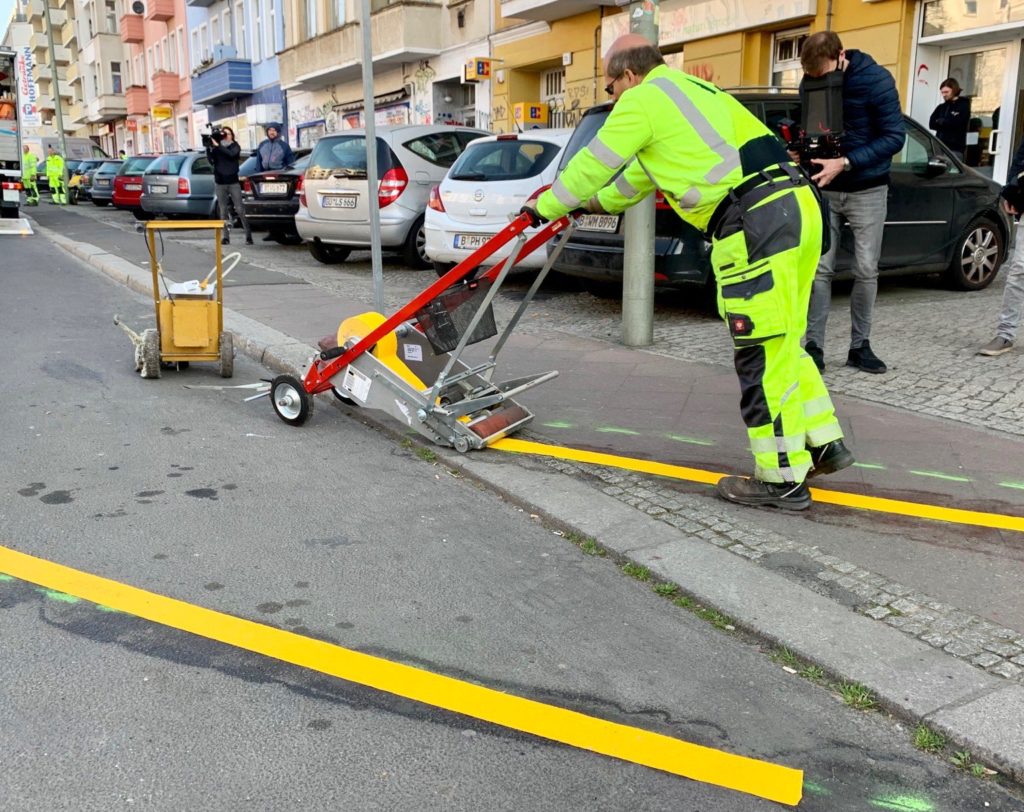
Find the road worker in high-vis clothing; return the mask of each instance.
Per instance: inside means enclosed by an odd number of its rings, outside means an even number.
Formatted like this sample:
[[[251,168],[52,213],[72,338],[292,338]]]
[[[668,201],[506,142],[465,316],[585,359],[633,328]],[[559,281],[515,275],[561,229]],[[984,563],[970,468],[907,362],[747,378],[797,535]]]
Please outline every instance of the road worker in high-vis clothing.
[[[39,202],[39,195],[37,182],[38,160],[28,145],[25,144],[22,159],[22,184],[26,192],[26,205],[31,206],[36,206]]]
[[[46,165],[46,173],[51,196],[51,202],[62,205],[67,203],[67,191],[64,185],[64,159],[51,145],[48,149],[48,155]]]
[[[705,233],[712,245],[711,260],[717,284],[719,309],[730,330],[741,391],[741,409],[755,461],[754,478],[726,476],[717,485],[720,497],[742,504],[803,511],[812,503],[805,481],[810,476],[834,472],[854,463],[819,371],[799,343],[805,331],[812,282],[822,249],[823,215],[816,189],[790,160],[781,141],[732,96],[709,83],[666,66],[658,50],[638,34],[627,34],[614,41],[604,62],[606,89],[616,104],[593,140],[571,160],[549,189],[522,208],[535,222],[557,218],[577,209],[617,214],[658,189],[681,218]]]

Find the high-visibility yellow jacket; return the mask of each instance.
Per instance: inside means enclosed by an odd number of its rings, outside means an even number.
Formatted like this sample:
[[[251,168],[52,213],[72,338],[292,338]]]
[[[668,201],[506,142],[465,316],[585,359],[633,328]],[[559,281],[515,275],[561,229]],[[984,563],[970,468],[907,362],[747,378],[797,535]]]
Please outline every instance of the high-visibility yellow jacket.
[[[64,160],[62,156],[56,153],[47,157],[46,172],[48,178],[54,177],[59,179],[63,177],[64,165]]]
[[[38,168],[38,160],[34,153],[29,152],[22,155],[22,177],[26,179],[35,179]]]
[[[651,71],[640,84],[624,92],[592,141],[571,160],[549,190],[541,195],[536,206],[540,214],[553,220],[594,198],[606,212],[618,213],[659,188],[681,218],[704,232],[715,209],[730,189],[758,170],[789,160],[780,140],[758,119],[729,94],[711,84],[661,64]],[[607,184],[625,164],[625,170],[611,185]]]

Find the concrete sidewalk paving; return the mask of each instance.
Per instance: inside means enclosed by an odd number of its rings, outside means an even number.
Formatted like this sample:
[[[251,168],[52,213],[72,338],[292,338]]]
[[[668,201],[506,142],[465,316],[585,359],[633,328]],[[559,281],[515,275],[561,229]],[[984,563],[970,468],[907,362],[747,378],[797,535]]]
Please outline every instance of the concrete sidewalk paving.
[[[614,555],[646,566],[656,578],[672,583],[702,603],[731,617],[735,624],[821,667],[838,679],[864,684],[889,710],[911,721],[921,721],[1018,781],[1024,781],[1024,687],[1013,658],[1024,664],[1024,638],[1001,616],[992,621],[992,603],[982,618],[879,574],[889,563],[874,543],[863,555],[879,557],[876,571],[819,550],[819,536],[837,535],[855,545],[854,536],[872,532],[938,538],[940,543],[965,535],[963,530],[897,521],[894,526],[863,529],[876,520],[824,511],[822,523],[793,524],[792,518],[716,505],[711,509],[705,487],[652,483],[637,476],[496,453],[459,455],[444,449],[437,450],[445,465],[467,473],[559,526],[593,538]],[[506,353],[513,360],[503,370],[510,377],[547,367],[560,368],[563,376],[528,401],[538,416],[536,430],[551,435],[580,422],[572,443],[683,464],[743,471],[749,463],[736,411],[736,383],[730,371],[678,361],[570,336],[514,336]],[[936,500],[974,508],[1019,514],[1022,492],[1000,488],[998,482],[1020,475],[1018,439],[958,426],[966,437],[954,436],[943,422],[851,400],[840,402],[844,423],[856,439],[855,450],[862,460],[865,448],[889,451],[898,437],[902,458],[911,466],[975,474],[953,488],[948,473],[936,478],[930,495],[924,489],[899,494],[903,499],[929,495]],[[231,287],[225,327],[235,334],[235,348],[274,370],[302,376],[314,351],[312,344],[347,316],[368,309],[365,303],[328,296],[321,288],[275,278],[259,268],[263,285],[274,285],[272,301],[265,287]],[[152,296],[151,277],[124,246],[103,247],[104,234],[94,235],[99,245],[88,244],[37,225],[37,230],[70,253],[146,296]],[[867,477],[863,468],[828,484],[886,491],[904,478]],[[974,541],[992,550],[1017,549],[1020,539],[995,531],[970,533]],[[906,628],[908,618],[926,626],[950,622],[951,643],[916,639],[933,631]],[[817,572],[789,573],[787,554],[809,556],[821,565]],[[1016,578],[988,587],[1021,611]],[[400,434],[400,427],[382,416],[364,411],[365,419]],[[191,275],[205,275],[203,253],[193,249]],[[870,587],[877,601],[868,608],[857,589]],[[976,648],[951,651],[948,647],[978,637]],[[970,553],[951,546],[944,551],[969,563]],[[699,423],[700,436],[681,438],[687,428]],[[860,595],[857,605],[842,597]],[[902,565],[913,569],[912,555]]]

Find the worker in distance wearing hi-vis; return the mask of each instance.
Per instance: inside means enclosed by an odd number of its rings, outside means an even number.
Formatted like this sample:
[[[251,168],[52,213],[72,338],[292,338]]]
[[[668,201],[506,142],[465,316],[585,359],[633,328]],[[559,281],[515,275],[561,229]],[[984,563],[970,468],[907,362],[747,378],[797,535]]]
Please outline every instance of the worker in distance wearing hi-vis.
[[[37,182],[38,160],[28,145],[25,145],[22,160],[22,184],[26,193],[26,205],[31,206],[35,206],[39,204],[39,195]]]
[[[48,155],[46,165],[46,173],[51,196],[51,203],[63,205],[67,203],[67,192],[64,186],[64,159],[51,145],[48,149]]]
[[[718,289],[719,310],[730,330],[741,391],[741,407],[755,461],[754,478],[726,476],[717,484],[720,497],[742,504],[802,511],[812,504],[805,478],[839,470],[854,463],[819,371],[800,345],[805,329],[811,287],[822,246],[823,216],[817,192],[790,159],[778,138],[729,94],[711,84],[666,66],[659,51],[640,35],[627,34],[614,41],[604,61],[606,90],[616,104],[593,140],[572,159],[548,190],[522,207],[537,223],[580,209],[617,214],[659,188],[679,217],[701,230],[712,243],[711,259]]]

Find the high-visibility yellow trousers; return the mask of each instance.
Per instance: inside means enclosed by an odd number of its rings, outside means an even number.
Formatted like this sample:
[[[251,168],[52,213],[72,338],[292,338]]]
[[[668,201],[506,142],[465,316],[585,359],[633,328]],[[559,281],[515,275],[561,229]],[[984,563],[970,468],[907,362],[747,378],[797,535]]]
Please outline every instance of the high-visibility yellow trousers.
[[[758,201],[747,209],[742,202],[735,204],[724,217],[713,242],[711,258],[718,288],[719,311],[729,327],[734,345],[734,362],[741,389],[741,409],[755,461],[755,478],[772,483],[803,482],[811,467],[810,449],[843,437],[829,393],[814,363],[799,343],[806,329],[808,300],[821,251],[823,218],[813,188],[779,183],[774,193],[767,187],[759,189]]]

